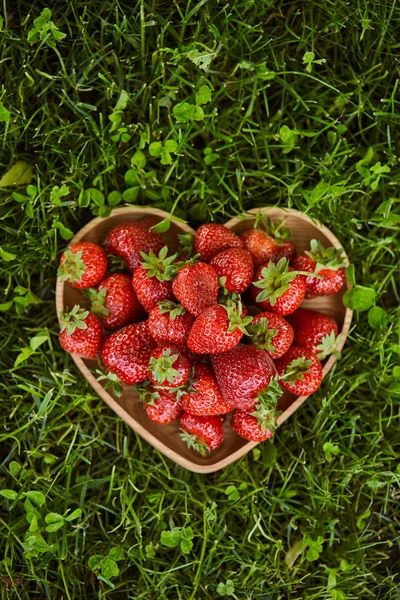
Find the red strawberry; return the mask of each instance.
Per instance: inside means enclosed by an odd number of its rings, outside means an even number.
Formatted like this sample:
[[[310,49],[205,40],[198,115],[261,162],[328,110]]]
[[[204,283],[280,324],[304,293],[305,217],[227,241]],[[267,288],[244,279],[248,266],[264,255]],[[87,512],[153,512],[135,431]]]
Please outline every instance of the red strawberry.
[[[338,335],[338,326],[334,318],[315,311],[300,308],[292,314],[288,316],[288,320],[294,328],[294,344],[300,346],[308,348],[317,354],[318,358],[322,360],[330,354],[337,355],[336,347],[341,339],[341,334]]]
[[[322,380],[322,367],[319,359],[311,350],[298,346],[292,346],[284,356],[276,361],[275,363],[279,376],[279,381],[282,388],[298,396],[313,394],[319,387]]]
[[[172,286],[171,281],[176,271],[176,266],[174,262],[176,255],[167,257],[168,247],[164,245],[157,257],[151,250],[149,255],[141,253],[142,259],[142,263],[136,270],[133,276],[132,283],[133,287],[140,302],[148,313],[161,301],[173,299]]]
[[[230,292],[235,292],[240,295],[248,288],[252,281],[253,273],[253,262],[250,254],[246,250],[239,248],[231,248],[218,254],[211,260],[210,264],[215,270],[220,278],[224,278],[223,285]]]
[[[305,291],[305,277],[300,273],[292,269],[286,259],[282,258],[276,265],[271,261],[266,265],[259,267],[255,275],[255,280],[250,290],[251,298],[264,310],[271,311],[281,315],[286,315],[293,312],[298,308],[304,297]]]
[[[180,269],[173,282],[172,287],[173,293],[180,302],[193,316],[197,316],[207,308],[216,304],[218,295],[218,276],[214,269],[209,265],[203,262],[199,262],[194,264],[189,264]]]
[[[143,381],[147,378],[147,369],[151,351],[153,350],[155,343],[149,332],[147,320],[140,323],[128,325],[114,333],[107,339],[102,348],[101,356],[105,366],[111,372],[116,374],[121,381],[131,385]]]
[[[174,388],[184,385],[189,379],[191,369],[191,365],[187,358],[182,355],[177,347],[172,345],[159,346],[151,352],[148,369],[148,377],[153,384],[161,387]]]
[[[205,364],[199,364],[195,366],[193,376],[190,382],[189,390],[181,395],[179,399],[179,403],[184,411],[193,415],[218,415],[225,414],[231,411],[232,407],[224,399],[220,391],[214,374],[211,368]]]
[[[265,351],[271,359],[276,359],[284,355],[293,342],[294,334],[292,326],[280,315],[270,312],[262,312],[255,316],[247,329],[250,336],[249,341]]]
[[[244,247],[250,254],[253,260],[254,266],[257,267],[271,260],[276,247],[276,241],[263,230],[255,228],[256,229],[249,229],[245,231],[240,235],[240,239],[242,240]]]
[[[270,258],[273,262],[277,263],[282,258],[286,258],[290,264],[296,255],[296,248],[294,244],[290,239],[290,230],[283,227],[285,221],[283,220],[277,223],[267,217],[265,220],[265,224],[267,231],[275,240],[276,244]]]
[[[94,314],[81,308],[76,304],[70,312],[61,314],[61,330],[59,334],[59,342],[63,349],[68,352],[89,359],[97,359],[100,352],[103,336],[103,329],[100,321]]]
[[[213,356],[212,361],[217,381],[223,396],[232,406],[251,413],[258,418],[260,423],[266,424],[273,430],[275,421],[277,401],[282,392],[274,377],[276,373],[274,364],[265,352],[256,346],[240,344],[231,350],[225,353]]]
[[[238,344],[244,333],[246,333],[246,326],[252,321],[252,317],[247,317],[247,309],[243,308],[241,302],[236,302],[229,299],[226,306],[216,305],[208,308],[201,313],[196,319],[192,327],[187,340],[187,347],[198,354],[215,354],[228,351]]]
[[[130,276],[125,274],[115,273],[104,278],[97,289],[88,290],[88,294],[91,301],[91,308],[93,313],[100,315],[106,328],[110,330],[115,330],[126,324],[139,321],[144,318],[145,313],[133,289]]]
[[[143,383],[135,386],[143,402],[148,417],[153,421],[162,424],[168,424],[173,422],[179,418],[183,412],[177,399],[176,394],[168,390],[156,389],[148,382]]]
[[[157,233],[148,229],[149,225],[155,220],[151,217],[147,217],[137,221],[128,221],[120,224],[111,229],[107,235],[105,242],[105,247],[107,252],[119,256],[124,259],[127,266],[133,273],[136,270],[142,260],[140,252],[149,253],[151,249],[154,253],[158,253],[164,245],[162,237]]]
[[[331,295],[336,293],[342,288],[346,281],[345,272],[345,263],[342,257],[342,249],[337,250],[333,247],[325,248],[321,242],[315,239],[310,241],[310,250],[298,255],[295,259],[293,264],[296,269],[307,272],[317,274],[319,278],[311,276],[306,277],[306,289],[305,298],[312,298],[319,296]]]
[[[180,437],[187,443],[188,447],[195,450],[204,456],[211,450],[215,449],[221,445],[223,441],[223,432],[221,419],[217,416],[196,416],[184,413],[181,418],[180,424],[182,431]]]
[[[260,424],[256,417],[242,410],[237,409],[233,413],[231,420],[231,428],[242,437],[250,441],[257,442],[262,442],[271,437],[272,433],[264,424]]]
[[[80,289],[86,289],[97,285],[103,278],[107,270],[107,259],[104,250],[96,244],[89,242],[81,242],[72,245],[63,253],[60,259],[60,264],[57,275],[64,281],[68,281],[73,287]]]
[[[159,344],[166,343],[185,344],[190,330],[194,321],[194,317],[181,305],[168,301],[161,302],[150,311],[149,318],[149,327],[151,335]]]
[[[195,253],[200,255],[200,260],[204,262],[210,262],[218,253],[231,248],[243,248],[243,243],[238,236],[223,225],[212,223],[200,225],[196,233],[194,243]]]

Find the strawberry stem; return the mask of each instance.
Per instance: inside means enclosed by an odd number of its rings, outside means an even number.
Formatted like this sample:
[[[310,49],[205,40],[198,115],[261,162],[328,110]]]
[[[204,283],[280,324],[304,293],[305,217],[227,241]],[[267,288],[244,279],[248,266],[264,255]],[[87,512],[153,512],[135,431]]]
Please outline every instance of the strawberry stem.
[[[335,349],[340,342],[342,338],[342,333],[335,337],[334,331],[330,332],[332,333],[326,335],[321,339],[321,343],[317,347],[318,352],[317,356],[320,360],[324,360],[328,355],[333,354],[337,359],[341,357],[341,354]]]
[[[312,360],[308,359],[304,356],[295,359],[289,363],[286,367],[285,373],[279,378],[282,380],[287,381],[291,383],[295,383],[296,381],[300,381],[304,380],[304,375],[308,373],[312,364]]]
[[[317,273],[322,269],[327,268],[336,271],[346,266],[342,255],[343,251],[342,247],[336,250],[333,246],[326,248],[319,240],[313,239],[310,243],[310,250],[304,253],[311,258],[317,265],[315,272]]]
[[[276,353],[277,351],[276,347],[272,343],[273,338],[277,335],[278,331],[274,329],[269,329],[268,325],[268,321],[267,317],[263,317],[254,324],[251,324],[248,328],[248,335],[252,337],[251,342],[255,345],[262,349],[272,353]]]
[[[186,431],[182,430],[179,434],[180,438],[187,444],[188,448],[194,450],[203,456],[206,456],[210,450],[209,446],[202,440],[197,436]]]
[[[157,383],[162,384],[166,381],[172,384],[175,380],[175,378],[179,378],[181,375],[179,371],[173,368],[173,364],[178,360],[179,356],[178,354],[171,355],[171,350],[167,348],[159,358],[151,357],[149,363],[148,370],[151,371],[153,376]]]
[[[99,315],[109,315],[109,310],[105,306],[106,293],[107,291],[105,287],[100,291],[95,288],[91,288],[84,291],[86,297],[90,300],[91,304],[91,310],[94,314]]]
[[[177,257],[177,253],[167,257],[168,247],[164,246],[159,252],[158,257],[151,249],[148,255],[141,251],[142,260],[141,264],[147,271],[148,278],[155,277],[160,281],[171,281],[177,273],[178,265],[173,263]]]
[[[69,280],[72,283],[79,283],[86,270],[86,266],[82,259],[82,251],[80,250],[72,254],[71,248],[67,248],[64,253],[65,260],[63,262],[59,267],[57,274],[61,279],[63,281]]]
[[[72,335],[76,329],[87,329],[87,325],[85,321],[90,312],[82,308],[78,305],[75,305],[70,312],[61,312],[61,331],[66,330],[68,335]]]
[[[270,380],[269,384],[260,391],[256,399],[256,411],[250,414],[258,419],[257,420],[263,432],[267,428],[272,432],[276,427],[276,419],[282,412],[276,410],[279,399],[283,393],[283,391],[278,382],[275,378]]]

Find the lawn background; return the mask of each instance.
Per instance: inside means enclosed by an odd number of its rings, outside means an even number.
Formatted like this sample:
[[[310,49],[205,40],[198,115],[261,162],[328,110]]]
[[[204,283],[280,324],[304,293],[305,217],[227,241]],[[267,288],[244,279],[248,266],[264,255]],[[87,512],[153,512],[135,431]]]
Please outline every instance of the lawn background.
[[[230,597],[242,599],[399,599],[399,437],[400,350],[398,270],[399,246],[399,65],[400,9],[395,1],[188,1],[140,2],[91,0],[48,3],[52,14],[33,25],[47,3],[3,0],[1,7],[0,167],[3,175],[17,162],[24,186],[1,188],[1,310],[0,551],[0,598],[76,599],[87,598],[167,600]],[[176,466],[139,438],[93,394],[58,343],[54,291],[57,261],[70,236],[97,213],[107,214],[107,205],[121,201],[118,191],[129,201],[160,207],[195,224],[211,219],[221,222],[247,208],[269,204],[294,207],[322,220],[341,240],[355,266],[357,286],[354,325],[342,357],[318,391],[268,442],[221,472],[203,477]],[[186,541],[182,548],[161,545],[161,534],[177,527]],[[151,157],[148,143],[175,140],[175,152]],[[163,534],[163,542],[174,543],[174,534]],[[61,519],[76,510],[74,521]]]

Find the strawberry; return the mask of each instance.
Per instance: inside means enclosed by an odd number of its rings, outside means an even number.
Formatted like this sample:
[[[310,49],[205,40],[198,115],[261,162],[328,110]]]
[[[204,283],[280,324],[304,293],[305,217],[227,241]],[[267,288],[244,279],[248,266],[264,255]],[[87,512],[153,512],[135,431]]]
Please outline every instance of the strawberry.
[[[290,264],[296,255],[296,248],[294,244],[290,239],[290,230],[283,227],[284,223],[284,220],[276,223],[271,219],[267,217],[265,220],[265,224],[267,231],[275,240],[276,244],[270,258],[275,264],[282,258],[286,258]]]
[[[59,334],[59,342],[63,349],[68,352],[89,359],[96,359],[99,355],[103,338],[103,329],[100,321],[94,314],[75,305],[69,313],[61,313],[61,330]]]
[[[239,237],[233,232],[223,225],[212,223],[200,225],[195,235],[194,245],[195,253],[200,255],[200,260],[204,262],[209,262],[218,254],[223,251],[232,248],[243,248],[243,243]]]
[[[311,350],[298,346],[292,346],[284,356],[276,361],[275,365],[279,375],[279,381],[282,388],[298,396],[306,396],[311,394],[319,388],[322,380],[322,367],[319,359]]]
[[[330,354],[339,355],[335,348],[341,339],[341,334],[338,335],[338,326],[334,318],[315,311],[300,308],[292,314],[288,316],[288,320],[294,329],[294,345],[305,347],[315,352],[320,360],[324,359]]]
[[[310,250],[302,253],[296,257],[293,264],[294,268],[310,273],[315,273],[318,277],[310,276],[306,277],[306,290],[305,297],[310,299],[319,296],[331,295],[337,293],[344,285],[346,280],[345,273],[345,263],[342,257],[343,250],[341,248],[337,250],[333,247],[326,248],[319,240],[313,239],[310,243]]]
[[[254,267],[253,266],[253,261],[249,252],[241,248],[231,248],[218,254],[211,260],[210,264],[215,270],[218,275],[222,280],[223,286],[230,292],[241,294],[248,288],[252,281]]]
[[[96,244],[89,242],[79,242],[70,246],[62,255],[60,259],[60,264],[57,275],[64,281],[68,282],[74,287],[80,289],[86,289],[97,285],[103,278],[107,270],[107,259],[104,250]]]
[[[151,420],[160,424],[168,424],[173,422],[179,418],[183,412],[177,399],[176,394],[168,390],[156,389],[148,382],[144,382],[135,386],[144,405],[147,415]]]
[[[220,391],[214,374],[210,366],[203,364],[199,364],[194,367],[194,372],[190,382],[188,391],[180,395],[179,402],[184,411],[192,415],[220,415],[230,412],[232,408],[229,403],[225,401]]]
[[[148,368],[148,377],[153,384],[161,387],[174,388],[182,386],[188,381],[191,369],[191,365],[187,358],[182,355],[177,347],[172,345],[165,345],[156,348],[151,353]]]
[[[260,424],[256,417],[243,410],[236,409],[233,413],[231,420],[231,428],[242,437],[250,441],[257,442],[262,442],[271,437],[272,435],[271,431],[267,428],[265,424]]]
[[[221,419],[217,416],[194,416],[184,412],[180,421],[180,426],[183,431],[180,434],[181,439],[187,443],[188,447],[195,450],[204,456],[211,450],[215,449],[221,445],[223,441],[223,432]]]
[[[247,309],[243,308],[240,301],[236,302],[232,300],[228,300],[226,306],[216,305],[208,308],[201,313],[196,319],[192,327],[187,340],[187,347],[198,354],[215,354],[228,351],[238,344],[244,333],[246,333],[246,326],[252,321],[252,317],[247,316]]]
[[[98,287],[98,289],[93,288],[88,290],[88,295],[91,302],[91,308],[92,312],[100,316],[106,328],[110,330],[115,330],[124,325],[142,320],[146,315],[133,289],[130,276],[122,273],[116,273],[105,277]]]
[[[164,244],[162,237],[156,232],[149,230],[149,225],[154,224],[154,218],[150,217],[145,218],[137,221],[128,221],[120,224],[111,229],[107,235],[105,242],[106,251],[111,254],[114,254],[123,258],[128,268],[133,272],[137,269],[142,259],[140,252],[148,253],[152,251],[157,254],[160,251]]]
[[[195,318],[180,304],[176,304],[170,301],[162,301],[150,311],[149,318],[149,327],[151,335],[159,344],[166,343],[185,344]]]
[[[304,297],[305,291],[305,278],[302,273],[293,270],[289,265],[287,259],[283,258],[276,265],[271,261],[266,265],[260,266],[256,272],[254,281],[250,291],[251,298],[264,310],[271,311],[281,315],[286,315],[292,313],[298,308]]]
[[[293,342],[294,334],[292,326],[280,315],[270,312],[262,312],[255,316],[250,325],[246,328],[250,336],[249,341],[265,351],[271,359],[276,359],[284,355]]]
[[[188,264],[180,269],[173,282],[172,287],[173,294],[179,301],[193,316],[197,316],[207,308],[216,304],[218,295],[218,276],[214,269],[209,265],[203,262],[199,262],[194,264]]]
[[[250,254],[252,258],[255,267],[258,267],[272,259],[273,253],[276,247],[276,241],[264,231],[260,229],[255,228],[253,229],[249,229],[245,231],[240,235],[240,239],[242,240],[244,247]]]
[[[226,401],[236,408],[249,412],[258,419],[260,424],[268,425],[270,429],[274,428],[276,413],[277,400],[282,393],[275,379],[276,372],[274,364],[265,352],[256,346],[240,344],[231,350],[222,354],[214,355],[212,361],[217,381],[222,394]]]
[[[168,247],[164,246],[156,257],[152,249],[148,255],[141,251],[142,263],[137,268],[133,276],[132,283],[133,287],[140,302],[148,313],[161,301],[173,299],[172,286],[171,281],[176,271],[176,267],[173,263],[177,255],[167,257]]]
[[[112,334],[106,341],[102,347],[101,356],[105,366],[111,372],[116,374],[121,381],[130,385],[143,381],[147,378],[147,369],[151,352],[156,345],[149,332],[147,320],[139,323],[128,325]]]

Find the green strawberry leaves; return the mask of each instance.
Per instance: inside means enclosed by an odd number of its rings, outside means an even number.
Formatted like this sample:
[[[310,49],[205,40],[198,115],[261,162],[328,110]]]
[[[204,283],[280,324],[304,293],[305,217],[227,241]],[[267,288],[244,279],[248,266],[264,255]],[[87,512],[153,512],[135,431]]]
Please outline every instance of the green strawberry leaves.
[[[316,264],[315,274],[317,273],[322,269],[338,270],[345,267],[346,265],[342,256],[343,252],[343,248],[336,249],[332,246],[326,248],[319,240],[313,239],[310,243],[310,250],[304,253],[311,258]]]
[[[254,318],[250,316],[242,317],[243,308],[242,304],[240,300],[237,302],[231,299],[228,299],[224,307],[227,312],[228,317],[229,321],[228,333],[233,333],[237,329],[241,331],[242,333],[247,334],[246,326],[248,326]]]
[[[247,328],[248,334],[251,338],[251,342],[258,347],[271,353],[276,353],[277,351],[276,347],[273,345],[272,341],[278,333],[278,331],[274,329],[269,329],[267,317],[263,317],[254,324],[252,324]]]
[[[170,301],[162,301],[158,303],[159,309],[160,314],[169,314],[170,320],[173,321],[179,316],[184,314],[188,311],[181,305]]]
[[[167,257],[169,247],[165,246],[159,252],[158,257],[151,249],[148,255],[141,251],[142,261],[142,265],[147,271],[148,278],[155,277],[160,281],[171,281],[175,275],[179,267],[174,262],[177,257],[177,253]]]
[[[87,329],[87,325],[85,322],[85,320],[89,314],[89,311],[85,310],[76,304],[70,312],[61,312],[61,331],[66,330],[68,335],[72,335],[76,329]]]
[[[174,383],[175,379],[181,376],[180,372],[173,368],[173,364],[178,360],[179,356],[178,354],[171,354],[171,351],[168,347],[159,358],[151,357],[149,363],[148,370],[151,371],[154,379],[158,384],[162,384],[166,381],[170,383]]]
[[[80,250],[74,253],[72,252],[70,248],[67,248],[64,253],[65,259],[58,269],[57,275],[63,281],[69,280],[72,284],[80,282],[85,272],[86,268],[85,264],[82,259],[82,251]]]
[[[256,399],[256,410],[252,413],[252,416],[256,417],[263,432],[268,428],[272,433],[276,428],[276,419],[282,412],[276,410],[279,399],[282,395],[283,391],[276,378],[272,378],[267,386],[260,391]]]
[[[96,288],[89,288],[91,289],[85,290],[85,294],[87,298],[91,301],[91,310],[94,314],[99,315],[109,315],[109,310],[105,306],[106,293],[107,291],[105,287],[101,290],[97,290]]]
[[[304,355],[291,361],[287,366],[285,372],[280,378],[291,383],[295,383],[297,381],[303,381],[305,374],[309,373],[312,364],[312,360],[308,359]]]
[[[187,444],[188,448],[194,450],[203,456],[206,456],[210,451],[210,449],[206,443],[199,438],[195,434],[191,434],[185,431],[181,431],[179,434],[180,438]]]
[[[318,352],[317,356],[320,360],[324,360],[328,356],[331,354],[336,358],[339,359],[341,355],[336,349],[342,338],[342,334],[335,336],[333,330],[331,333],[326,335],[321,339],[321,343],[317,347]]]
[[[277,299],[283,295],[283,293],[290,289],[290,283],[296,278],[299,273],[296,271],[289,271],[289,264],[286,258],[282,258],[276,265],[271,261],[269,262],[268,267],[264,267],[261,272],[262,279],[253,283],[254,286],[262,290],[256,297],[256,302],[262,302],[268,300],[272,306],[275,306]]]

